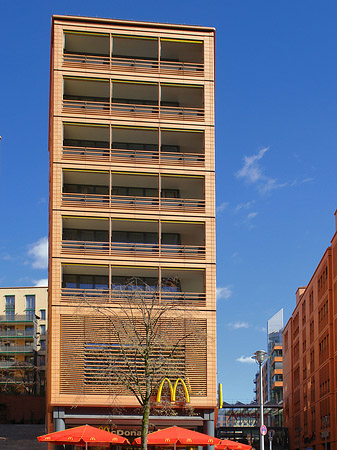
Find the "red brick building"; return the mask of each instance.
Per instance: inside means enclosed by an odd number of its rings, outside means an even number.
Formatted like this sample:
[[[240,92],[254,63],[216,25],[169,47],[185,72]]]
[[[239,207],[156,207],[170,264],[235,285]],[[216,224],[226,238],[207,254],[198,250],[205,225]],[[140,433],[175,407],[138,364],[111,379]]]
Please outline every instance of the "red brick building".
[[[284,417],[285,425],[289,430],[290,449],[310,448],[314,450],[323,449],[326,444],[327,449],[336,450],[337,446],[336,386],[337,345],[337,231],[306,287],[299,287],[296,293],[296,306],[283,332],[283,365],[284,387]],[[337,230],[337,210],[335,214]]]

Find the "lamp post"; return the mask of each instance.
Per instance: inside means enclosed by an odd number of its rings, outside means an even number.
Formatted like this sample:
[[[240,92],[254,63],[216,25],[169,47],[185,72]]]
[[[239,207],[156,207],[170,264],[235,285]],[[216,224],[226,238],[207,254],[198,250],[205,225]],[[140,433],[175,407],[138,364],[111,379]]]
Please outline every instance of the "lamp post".
[[[262,427],[264,424],[264,420],[263,399],[263,387],[262,372],[262,368],[263,364],[268,357],[266,352],[262,350],[257,350],[252,357],[256,361],[259,366],[260,386],[260,450],[264,450],[264,435],[262,435],[261,431]]]

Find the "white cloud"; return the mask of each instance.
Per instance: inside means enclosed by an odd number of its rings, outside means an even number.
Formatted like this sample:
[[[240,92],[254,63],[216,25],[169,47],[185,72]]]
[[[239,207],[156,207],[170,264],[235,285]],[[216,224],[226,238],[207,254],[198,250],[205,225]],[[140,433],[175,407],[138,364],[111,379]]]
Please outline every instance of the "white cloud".
[[[235,174],[237,178],[245,180],[248,183],[256,185],[258,190],[262,193],[264,193],[287,186],[289,183],[279,183],[276,178],[269,177],[264,175],[259,161],[263,158],[264,154],[269,150],[269,147],[265,147],[256,154],[251,156],[244,156],[243,160],[244,162],[243,167]]]
[[[46,269],[48,266],[48,241],[47,237],[43,237],[38,241],[32,244],[27,254],[33,258],[32,267],[38,269]]]
[[[248,214],[247,217],[248,220],[252,220],[254,218],[258,215],[258,212],[252,212]]]
[[[218,206],[216,208],[216,212],[219,213],[223,211],[229,206],[229,202],[223,202]]]
[[[246,363],[250,364],[255,363],[255,360],[251,357],[247,357],[242,355],[238,358],[235,360],[241,363]]]
[[[267,331],[266,327],[262,327],[264,326],[260,327],[259,326],[255,328],[257,331],[262,331],[260,332],[266,333]]]
[[[231,297],[232,295],[232,290],[230,286],[225,286],[223,287],[217,287],[216,290],[216,299],[218,300],[225,299],[225,300]]]
[[[257,154],[250,156],[244,156],[244,166],[236,173],[236,177],[245,179],[251,183],[255,183],[259,181],[263,175],[260,167],[258,161],[262,159],[264,155],[269,149],[269,147],[262,148]]]
[[[291,187],[307,183],[314,181],[314,178],[306,177],[308,178],[300,179],[296,178],[290,185]]]
[[[36,284],[33,286],[38,287],[47,287],[48,285],[48,279],[41,279],[33,282]]]
[[[252,207],[255,203],[255,200],[250,201],[245,203],[241,203],[236,206],[235,211],[236,213],[240,211],[242,209],[248,209]]]
[[[228,326],[233,329],[249,328],[249,324],[246,322],[239,321],[234,323],[229,323]]]

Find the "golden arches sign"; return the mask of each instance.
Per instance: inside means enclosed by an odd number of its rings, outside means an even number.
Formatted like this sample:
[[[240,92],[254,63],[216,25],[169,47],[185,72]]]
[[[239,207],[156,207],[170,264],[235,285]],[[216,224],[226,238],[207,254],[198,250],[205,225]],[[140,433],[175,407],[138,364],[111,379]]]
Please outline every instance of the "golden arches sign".
[[[175,402],[176,400],[176,392],[178,384],[181,383],[183,387],[185,398],[187,403],[190,403],[190,398],[188,390],[186,385],[183,379],[179,378],[176,380],[173,386],[171,382],[168,378],[164,378],[160,384],[157,395],[156,401],[159,403],[161,399],[162,390],[165,383],[166,381],[168,384],[170,392],[171,402]]]

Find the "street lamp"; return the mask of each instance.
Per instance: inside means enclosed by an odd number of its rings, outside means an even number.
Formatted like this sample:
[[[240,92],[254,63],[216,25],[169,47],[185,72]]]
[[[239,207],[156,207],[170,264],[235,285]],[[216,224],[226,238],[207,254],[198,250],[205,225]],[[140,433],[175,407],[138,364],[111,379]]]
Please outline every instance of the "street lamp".
[[[263,387],[262,372],[262,368],[263,364],[268,357],[267,353],[263,350],[257,350],[252,357],[256,362],[259,366],[260,386],[260,450],[264,450],[264,435],[262,435],[261,431],[264,424],[263,398]]]

